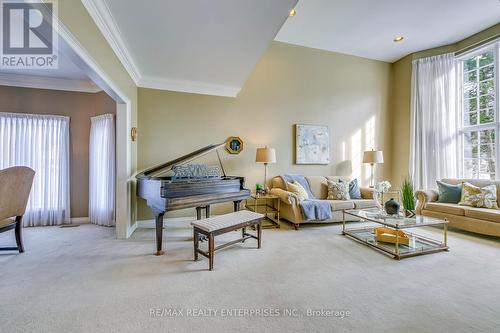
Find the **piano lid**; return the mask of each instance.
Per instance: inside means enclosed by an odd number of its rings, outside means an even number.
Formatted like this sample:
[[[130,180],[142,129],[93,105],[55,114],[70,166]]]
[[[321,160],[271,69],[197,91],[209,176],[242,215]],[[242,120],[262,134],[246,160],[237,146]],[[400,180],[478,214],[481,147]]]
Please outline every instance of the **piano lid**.
[[[212,144],[185,155],[178,158],[145,170],[136,175],[136,178],[146,178],[158,176],[172,170],[172,167],[176,165],[180,165],[189,163],[191,161],[201,157],[222,147],[226,145],[226,142],[218,144]]]

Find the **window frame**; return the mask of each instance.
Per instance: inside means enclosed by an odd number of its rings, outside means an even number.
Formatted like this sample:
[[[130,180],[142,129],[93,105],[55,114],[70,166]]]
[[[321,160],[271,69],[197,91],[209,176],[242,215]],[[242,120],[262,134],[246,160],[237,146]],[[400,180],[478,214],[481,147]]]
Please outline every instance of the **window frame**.
[[[498,39],[487,44],[456,57],[457,63],[457,110],[459,122],[458,139],[458,169],[461,177],[464,178],[465,174],[464,165],[465,165],[464,148],[464,133],[491,129],[495,129],[495,180],[500,180],[500,103],[499,99],[500,95],[500,40]],[[495,88],[493,92],[495,119],[493,123],[483,124],[479,124],[480,114],[480,109],[479,98],[480,88],[478,84],[478,103],[477,107],[478,121],[477,125],[464,125],[465,112],[464,107],[464,76],[466,72],[464,70],[464,62],[469,59],[485,52],[490,49],[493,49],[494,61],[494,80]],[[480,155],[480,150],[479,148],[477,160],[481,160]],[[480,137],[478,137],[479,142],[478,144],[480,148]],[[478,74],[480,68],[477,68]]]

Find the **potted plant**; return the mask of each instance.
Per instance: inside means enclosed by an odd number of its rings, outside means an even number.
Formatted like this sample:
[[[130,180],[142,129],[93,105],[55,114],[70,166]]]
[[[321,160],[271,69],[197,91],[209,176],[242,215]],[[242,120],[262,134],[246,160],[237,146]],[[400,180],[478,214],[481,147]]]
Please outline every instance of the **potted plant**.
[[[410,177],[407,177],[403,180],[401,188],[403,205],[403,206],[405,210],[405,214],[407,217],[411,217],[415,216],[416,201],[415,199],[414,188],[413,183]]]

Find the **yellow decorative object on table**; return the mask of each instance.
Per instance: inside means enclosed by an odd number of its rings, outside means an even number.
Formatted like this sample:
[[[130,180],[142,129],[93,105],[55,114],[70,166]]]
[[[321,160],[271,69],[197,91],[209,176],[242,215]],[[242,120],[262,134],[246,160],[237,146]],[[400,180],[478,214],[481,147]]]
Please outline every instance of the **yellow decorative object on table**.
[[[375,228],[376,240],[379,242],[391,243],[395,244],[396,242],[396,234],[398,237],[398,243],[402,245],[409,245],[409,239],[405,232],[401,230],[396,230],[388,228],[382,227],[377,227],[379,228]]]

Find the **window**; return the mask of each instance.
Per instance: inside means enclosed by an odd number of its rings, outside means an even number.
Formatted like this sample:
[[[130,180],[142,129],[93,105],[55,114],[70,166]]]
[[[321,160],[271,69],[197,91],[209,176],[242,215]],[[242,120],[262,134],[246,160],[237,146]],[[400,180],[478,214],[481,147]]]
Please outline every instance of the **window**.
[[[25,215],[23,217],[23,226],[57,225],[68,221],[70,216],[70,184],[69,179],[70,175],[69,162],[69,117],[45,115],[40,115],[13,113],[0,113],[0,169],[18,165],[31,167],[36,173]]]
[[[491,46],[479,50],[460,59],[462,78],[461,84],[462,108],[461,142],[462,152],[462,176],[466,178],[495,180],[500,178],[499,140],[500,128],[500,120],[498,103],[499,87],[498,81],[499,73],[499,42]]]

